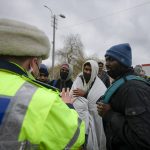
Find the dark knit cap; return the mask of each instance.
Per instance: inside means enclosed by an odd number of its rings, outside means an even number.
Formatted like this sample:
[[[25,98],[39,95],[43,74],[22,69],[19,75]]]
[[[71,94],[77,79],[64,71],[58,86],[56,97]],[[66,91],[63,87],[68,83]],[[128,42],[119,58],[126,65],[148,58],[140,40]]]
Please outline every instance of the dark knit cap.
[[[105,57],[108,56],[110,56],[115,59],[122,64],[128,67],[131,67],[132,63],[132,54],[130,45],[128,43],[125,43],[117,45],[111,47],[111,48],[106,51]]]
[[[46,75],[47,77],[49,75],[48,70],[45,64],[40,64],[40,70],[39,68],[40,73],[42,73]]]

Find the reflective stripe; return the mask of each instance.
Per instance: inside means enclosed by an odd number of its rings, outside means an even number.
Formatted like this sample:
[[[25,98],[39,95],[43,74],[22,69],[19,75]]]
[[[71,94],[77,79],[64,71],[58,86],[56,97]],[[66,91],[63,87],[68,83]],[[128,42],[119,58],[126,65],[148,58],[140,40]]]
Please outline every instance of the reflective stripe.
[[[3,119],[2,125],[0,127],[0,149],[4,150],[7,149],[7,150],[10,149],[12,150],[13,148],[13,144],[12,146],[13,143],[15,147],[16,145],[16,148],[14,147],[15,150],[18,149],[18,144],[20,145],[19,141],[17,145],[18,138],[22,124],[27,109],[30,101],[31,100],[33,95],[37,89],[35,86],[27,82],[25,82],[16,93],[14,97],[11,97],[10,103],[9,104],[5,115]],[[10,143],[12,142],[12,144],[11,144],[7,144],[10,142]],[[9,145],[11,146],[9,147],[8,145]]]
[[[76,131],[74,135],[67,145],[66,144],[65,150],[69,150],[75,143],[78,138],[78,137],[80,133],[80,126],[82,121],[79,117],[78,119],[78,129],[77,127]]]
[[[21,142],[19,150],[38,150],[39,149],[39,145],[33,144],[29,143],[31,142],[25,141],[23,142]]]
[[[25,141],[25,142],[12,141],[8,140],[10,141],[0,141],[0,150],[39,150],[39,145],[35,145]]]

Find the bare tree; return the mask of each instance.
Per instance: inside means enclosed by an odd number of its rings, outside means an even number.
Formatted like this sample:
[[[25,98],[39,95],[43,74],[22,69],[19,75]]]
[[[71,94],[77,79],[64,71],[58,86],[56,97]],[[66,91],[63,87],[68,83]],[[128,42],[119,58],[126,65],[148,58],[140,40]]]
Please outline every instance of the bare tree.
[[[55,72],[57,72],[55,76],[56,77],[60,76],[59,75],[59,73],[58,69],[60,65],[60,64],[65,62],[71,64],[73,67],[73,73],[72,78],[75,79],[79,72],[80,73],[82,71],[82,67],[84,62],[89,59],[92,59],[97,61],[98,63],[99,59],[98,60],[97,56],[91,56],[89,57],[85,56],[83,49],[84,48],[81,40],[79,35],[77,34],[71,34],[67,36],[66,37],[64,41],[64,46],[63,48],[56,51],[56,55],[59,61],[59,65],[58,66],[54,66],[57,68]]]
[[[82,59],[84,58],[83,47],[83,45],[79,35],[77,34],[71,34],[67,36],[64,41],[64,47],[61,49],[57,50],[56,54],[59,60],[61,60],[61,62],[65,62],[70,64],[74,64],[72,65],[76,64],[77,60]]]
[[[73,80],[77,75],[78,73],[82,71],[82,69],[81,71],[82,65],[85,60],[83,49],[84,48],[81,40],[79,34],[71,34],[67,36],[64,41],[64,47],[56,52],[56,54],[59,60],[61,60],[58,62],[62,63],[65,62],[71,64],[73,67]]]

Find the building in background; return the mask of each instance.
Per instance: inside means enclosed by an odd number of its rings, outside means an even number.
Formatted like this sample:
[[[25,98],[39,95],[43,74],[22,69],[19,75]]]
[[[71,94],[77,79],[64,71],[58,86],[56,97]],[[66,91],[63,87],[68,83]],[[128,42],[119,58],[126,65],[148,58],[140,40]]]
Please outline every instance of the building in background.
[[[150,64],[142,64],[142,67],[145,72],[147,76],[150,76]]]

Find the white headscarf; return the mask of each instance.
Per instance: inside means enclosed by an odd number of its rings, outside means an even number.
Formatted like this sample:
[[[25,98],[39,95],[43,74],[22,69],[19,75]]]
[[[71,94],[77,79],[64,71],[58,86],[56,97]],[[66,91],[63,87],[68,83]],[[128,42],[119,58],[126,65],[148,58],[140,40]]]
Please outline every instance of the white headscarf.
[[[83,84],[82,80],[80,76],[83,75],[83,72],[79,74],[73,83],[70,93],[71,94],[73,95],[73,90],[78,88],[83,90],[87,92],[88,90],[88,93],[87,98],[81,97],[77,97],[73,105],[81,118],[82,119],[85,121],[86,125],[86,132],[88,135],[87,149],[90,150],[104,150],[106,149],[105,145],[106,141],[104,132],[103,127],[102,119],[98,114],[96,106],[96,101],[103,95],[106,90],[106,88],[102,81],[101,81],[97,75],[98,73],[98,65],[96,61],[92,60],[89,60],[84,63],[85,65],[88,61],[90,63],[92,71],[91,72],[91,77],[88,83],[83,85]],[[90,90],[88,89],[94,80],[94,83]]]
[[[92,71],[91,69],[91,77],[88,83],[89,84],[91,84],[94,80],[98,74],[99,66],[98,68],[98,63],[96,61],[92,60],[88,60],[83,64],[82,69],[82,73],[80,74],[84,75],[83,74],[85,64],[90,63]]]
[[[82,67],[82,72],[77,76],[80,77],[82,76],[84,80],[84,83],[82,89],[82,91],[83,89],[86,93],[95,79],[98,73],[98,65],[96,61],[92,60],[89,60],[85,62]],[[83,75],[84,68],[85,64],[88,64],[86,63],[90,63],[92,69],[91,72],[91,77],[89,81],[88,82],[87,84],[86,82]]]

